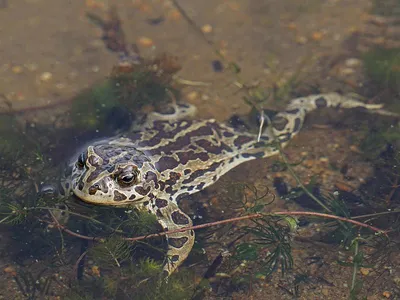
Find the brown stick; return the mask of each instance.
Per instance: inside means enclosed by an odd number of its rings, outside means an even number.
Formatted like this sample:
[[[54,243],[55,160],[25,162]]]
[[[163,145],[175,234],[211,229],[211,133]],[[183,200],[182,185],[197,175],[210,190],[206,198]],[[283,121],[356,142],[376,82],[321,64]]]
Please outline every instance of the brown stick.
[[[168,231],[136,237],[130,238],[123,238],[127,241],[137,241],[157,237],[163,236],[174,233],[183,232],[189,230],[193,230],[215,226],[230,223],[251,219],[255,219],[267,216],[267,215],[258,213],[249,215],[212,222],[194,226],[187,227],[175,230]],[[322,213],[313,212],[297,211],[283,211],[279,212],[275,212],[268,215],[272,215],[292,216],[310,216],[319,217],[338,220],[345,222],[351,223],[358,226],[362,227],[367,228],[377,233],[382,233],[388,238],[387,232],[378,228],[361,222],[346,218],[338,216]],[[91,237],[79,234],[72,231],[57,222],[58,221],[54,219],[55,225],[67,233],[71,235],[79,238],[84,239],[95,241],[103,241],[106,239],[99,237]]]

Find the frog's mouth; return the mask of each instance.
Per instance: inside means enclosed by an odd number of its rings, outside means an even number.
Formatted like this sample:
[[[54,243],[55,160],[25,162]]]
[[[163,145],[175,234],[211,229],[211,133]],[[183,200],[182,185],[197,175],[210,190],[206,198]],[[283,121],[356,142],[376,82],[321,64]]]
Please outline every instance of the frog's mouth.
[[[109,193],[106,194],[99,191],[92,195],[78,189],[74,189],[73,194],[76,198],[87,203],[95,205],[108,206],[116,206],[114,207],[120,206],[120,207],[132,205],[137,205],[141,203],[145,202],[145,199],[138,199],[135,197],[132,199],[124,195],[119,192],[114,192],[113,194]]]

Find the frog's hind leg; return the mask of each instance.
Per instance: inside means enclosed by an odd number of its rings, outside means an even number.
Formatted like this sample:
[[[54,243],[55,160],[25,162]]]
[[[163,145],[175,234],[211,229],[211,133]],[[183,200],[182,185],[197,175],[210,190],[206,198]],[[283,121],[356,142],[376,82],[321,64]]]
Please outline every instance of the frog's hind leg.
[[[150,124],[155,121],[175,121],[179,120],[192,118],[196,113],[197,109],[194,105],[186,103],[172,103],[167,106],[160,112],[152,112],[148,114],[146,119],[146,123]]]
[[[163,268],[164,276],[168,276],[186,259],[193,247],[195,236],[193,230],[181,231],[183,232],[171,233],[166,235],[168,245],[167,256],[167,260]],[[169,198],[167,196],[165,200],[160,198],[155,200],[155,204],[153,208],[153,212],[157,217],[158,221],[162,227],[164,231],[170,231],[182,229],[182,228],[192,226],[192,221],[185,213],[181,211],[176,203],[167,199]]]
[[[298,98],[291,100],[285,111],[278,113],[272,120],[272,135],[279,139],[283,146],[300,131],[307,113],[320,108],[347,108],[345,109],[353,108],[364,108],[365,110],[384,115],[396,115],[389,112],[382,110],[382,104],[367,104],[357,100],[335,93],[331,93],[327,94],[321,94]]]

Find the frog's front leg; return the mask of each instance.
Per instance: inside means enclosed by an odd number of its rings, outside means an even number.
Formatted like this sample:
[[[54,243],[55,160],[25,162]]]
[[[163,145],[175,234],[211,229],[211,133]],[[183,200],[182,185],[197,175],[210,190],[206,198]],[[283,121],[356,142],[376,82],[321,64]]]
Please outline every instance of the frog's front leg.
[[[168,234],[166,236],[168,246],[167,255],[167,260],[163,269],[165,276],[169,276],[188,256],[193,246],[195,237],[193,229],[181,232]],[[167,199],[167,197],[159,197],[154,201],[153,211],[164,231],[171,231],[190,226],[192,226],[192,221],[185,213],[181,211],[176,203]]]

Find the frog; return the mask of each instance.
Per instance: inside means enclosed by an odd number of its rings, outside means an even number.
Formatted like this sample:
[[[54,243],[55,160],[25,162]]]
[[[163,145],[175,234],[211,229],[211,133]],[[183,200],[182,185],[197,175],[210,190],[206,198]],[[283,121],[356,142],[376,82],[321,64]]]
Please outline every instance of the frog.
[[[195,236],[192,219],[178,205],[193,194],[201,191],[213,184],[226,173],[237,166],[250,160],[267,158],[278,154],[300,131],[307,115],[312,111],[324,108],[341,108],[345,109],[360,108],[370,112],[386,115],[392,114],[382,109],[382,104],[367,104],[359,100],[336,93],[326,93],[313,95],[292,99],[283,111],[269,119],[266,114],[260,114],[269,126],[261,126],[261,134],[253,133],[213,119],[194,120],[196,108],[188,103],[174,104],[172,110],[164,113],[154,112],[149,114],[142,126],[133,128],[127,132],[92,142],[84,146],[70,159],[62,180],[63,194],[70,194],[89,204],[114,207],[129,207],[155,215],[158,222],[166,233],[167,251],[163,271],[165,277],[170,276],[187,258],[195,242]]]

